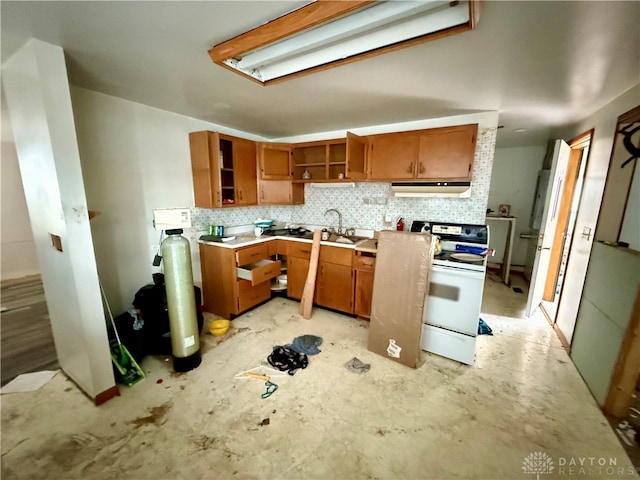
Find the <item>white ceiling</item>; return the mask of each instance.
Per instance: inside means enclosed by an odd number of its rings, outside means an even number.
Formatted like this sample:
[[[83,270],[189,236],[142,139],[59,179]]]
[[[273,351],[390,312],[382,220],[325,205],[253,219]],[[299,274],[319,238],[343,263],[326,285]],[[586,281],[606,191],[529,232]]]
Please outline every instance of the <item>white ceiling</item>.
[[[640,82],[640,1],[484,1],[479,23],[475,30],[273,85],[263,87],[212,63],[206,51],[212,46],[307,3],[302,1],[225,1],[167,2],[129,1],[14,2],[1,1],[1,51],[3,62],[31,36],[61,46],[65,50],[71,84],[270,138],[275,138],[488,111],[500,111],[498,146],[514,146],[545,142],[552,127],[578,122]],[[513,129],[527,128],[527,133],[514,134]]]

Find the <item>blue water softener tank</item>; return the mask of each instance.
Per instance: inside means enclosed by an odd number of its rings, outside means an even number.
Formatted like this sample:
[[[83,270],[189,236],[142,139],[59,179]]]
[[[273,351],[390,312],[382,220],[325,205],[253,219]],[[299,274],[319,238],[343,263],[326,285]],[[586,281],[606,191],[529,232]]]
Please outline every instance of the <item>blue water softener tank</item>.
[[[181,235],[184,231],[181,229],[166,230],[167,238],[162,242],[161,249],[164,265],[164,269],[168,314],[170,326],[173,364],[175,372],[185,372],[194,369],[201,363],[200,346],[194,291],[190,246],[189,241]]]

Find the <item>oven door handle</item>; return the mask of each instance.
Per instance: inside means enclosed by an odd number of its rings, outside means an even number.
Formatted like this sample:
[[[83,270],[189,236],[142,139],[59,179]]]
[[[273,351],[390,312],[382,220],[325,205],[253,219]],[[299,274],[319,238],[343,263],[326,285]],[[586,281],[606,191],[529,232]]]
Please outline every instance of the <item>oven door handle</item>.
[[[436,273],[451,274],[464,277],[477,279],[482,280],[484,279],[485,273],[481,271],[467,270],[439,265],[433,265],[432,269],[432,273]]]

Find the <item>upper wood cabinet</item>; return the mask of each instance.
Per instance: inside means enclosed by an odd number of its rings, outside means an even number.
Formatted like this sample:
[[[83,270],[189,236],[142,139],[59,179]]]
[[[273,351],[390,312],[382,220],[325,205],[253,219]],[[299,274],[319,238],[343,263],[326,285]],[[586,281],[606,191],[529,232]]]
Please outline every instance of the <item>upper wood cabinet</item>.
[[[414,179],[418,154],[420,139],[419,134],[412,132],[397,133],[374,135],[370,137],[371,141],[369,162],[370,166],[370,179],[377,180],[397,180]]]
[[[365,180],[367,175],[366,166],[366,155],[368,148],[368,142],[366,138],[347,132],[346,139],[327,140],[308,144],[295,144],[293,152],[294,164],[294,179],[309,182],[337,182],[342,181]],[[311,178],[303,178],[305,170],[311,174]]]
[[[299,183],[312,182],[325,182],[365,180],[367,175],[366,164],[366,156],[368,148],[368,139],[348,132],[347,138],[290,144],[273,144],[265,143],[259,144],[259,154],[260,178],[266,180],[292,180]]]
[[[432,180],[471,180],[476,143],[478,124],[431,129],[421,132],[419,145],[416,178]]]
[[[466,181],[471,180],[478,124],[466,125],[388,134],[374,135],[370,137],[369,178],[373,180],[434,180]]]
[[[261,205],[291,205],[304,204],[304,185],[293,185],[292,148],[289,144],[282,144],[260,143],[258,147],[259,180],[258,191],[258,203]]]
[[[209,131],[189,133],[195,203],[196,207],[211,208],[253,205],[257,205],[256,150],[255,142]]]
[[[268,180],[291,180],[293,176],[291,155],[292,157],[292,149],[290,145],[284,144],[258,143],[258,158],[260,178]]]

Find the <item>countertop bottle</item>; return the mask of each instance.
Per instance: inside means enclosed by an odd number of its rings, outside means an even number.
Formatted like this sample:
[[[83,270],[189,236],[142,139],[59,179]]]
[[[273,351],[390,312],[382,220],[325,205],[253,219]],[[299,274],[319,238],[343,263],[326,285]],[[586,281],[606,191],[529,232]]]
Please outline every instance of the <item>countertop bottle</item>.
[[[403,217],[400,217],[397,222],[396,226],[396,230],[399,231],[404,231],[404,222]]]

